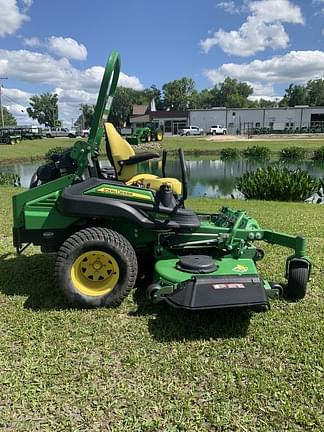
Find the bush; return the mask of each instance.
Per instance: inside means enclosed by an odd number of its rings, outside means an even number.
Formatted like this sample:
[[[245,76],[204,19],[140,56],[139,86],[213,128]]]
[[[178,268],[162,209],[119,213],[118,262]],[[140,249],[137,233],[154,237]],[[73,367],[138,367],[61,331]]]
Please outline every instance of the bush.
[[[220,156],[221,160],[239,159],[240,155],[240,153],[238,149],[236,148],[223,148],[222,150],[221,148]]]
[[[237,187],[240,192],[244,194],[247,199],[273,200],[276,201],[303,201],[314,193],[319,191],[321,182],[319,180],[312,177],[306,172],[299,169],[295,170],[290,170],[284,167],[268,167],[266,168],[259,168],[254,172],[249,172],[245,174],[238,180]]]
[[[62,155],[64,151],[68,150],[67,148],[63,147],[53,147],[55,148],[50,148],[45,155],[45,158],[47,162],[50,162],[53,155],[57,155],[60,156]]]
[[[242,153],[244,157],[249,159],[266,160],[270,160],[271,154],[271,152],[269,148],[260,146],[252,146],[254,147],[249,147],[246,149],[242,151]]]
[[[0,185],[7,185],[16,187],[21,186],[21,183],[20,178],[18,174],[10,173],[4,173],[0,172]]]
[[[314,155],[312,159],[316,161],[324,161],[324,146],[321,146],[319,149],[315,150]]]
[[[286,147],[288,148],[283,148],[280,153],[280,158],[284,160],[303,160],[305,157],[305,149],[304,149],[300,147]]]

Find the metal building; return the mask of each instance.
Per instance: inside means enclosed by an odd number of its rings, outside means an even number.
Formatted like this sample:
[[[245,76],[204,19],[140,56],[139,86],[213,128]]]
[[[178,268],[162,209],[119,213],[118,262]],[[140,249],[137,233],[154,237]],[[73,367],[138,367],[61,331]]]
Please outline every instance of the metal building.
[[[279,131],[292,131],[301,132],[307,129],[314,128],[318,131],[324,130],[324,107],[297,106],[286,108],[261,108],[257,109],[251,108],[225,108],[203,109],[190,110],[188,120],[190,125],[198,126],[207,131],[210,126],[217,125],[221,125],[227,128],[229,134],[247,134],[252,133],[256,130],[267,129],[274,132]]]

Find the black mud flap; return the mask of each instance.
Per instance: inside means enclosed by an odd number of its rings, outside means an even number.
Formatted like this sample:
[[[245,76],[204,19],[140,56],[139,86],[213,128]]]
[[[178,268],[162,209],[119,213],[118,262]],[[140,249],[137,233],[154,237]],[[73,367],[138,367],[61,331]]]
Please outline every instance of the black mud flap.
[[[251,307],[257,310],[265,310],[269,308],[269,304],[262,279],[258,276],[229,276],[211,277],[197,276],[182,283],[172,294],[165,297],[165,301],[173,307],[194,310],[205,310],[223,308],[246,307]]]

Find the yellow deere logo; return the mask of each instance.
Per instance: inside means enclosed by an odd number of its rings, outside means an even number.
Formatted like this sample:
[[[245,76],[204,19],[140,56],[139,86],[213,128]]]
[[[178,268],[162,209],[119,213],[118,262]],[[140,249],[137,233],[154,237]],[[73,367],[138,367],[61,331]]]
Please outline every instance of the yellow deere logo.
[[[103,187],[99,189],[97,189],[97,193],[98,192],[106,194],[118,195],[123,197],[130,198],[138,199],[151,200],[150,196],[139,193],[134,192],[121,189],[116,189],[107,187]]]
[[[247,267],[243,265],[239,265],[239,264],[234,268],[231,270],[239,273],[243,273],[248,271],[248,267]]]

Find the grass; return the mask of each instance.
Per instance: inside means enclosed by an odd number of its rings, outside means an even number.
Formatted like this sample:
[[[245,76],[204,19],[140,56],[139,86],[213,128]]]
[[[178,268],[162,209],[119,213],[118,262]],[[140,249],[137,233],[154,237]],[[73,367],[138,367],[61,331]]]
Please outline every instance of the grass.
[[[13,145],[4,145],[0,144],[0,164],[5,163],[31,161],[36,160],[43,159],[46,152],[51,148],[60,146],[65,147],[71,147],[76,140],[68,138],[43,138],[45,139],[31,140],[22,140],[19,144]]]
[[[309,242],[309,253],[315,265],[307,297],[299,303],[289,303],[283,300],[271,301],[271,310],[263,315],[234,311],[193,314],[175,310],[165,305],[152,306],[147,303],[143,289],[136,289],[118,309],[84,310],[70,307],[57,290],[53,278],[54,256],[41,255],[36,247],[28,249],[24,255],[16,257],[12,246],[11,231],[11,195],[19,190],[0,186],[0,342],[0,430],[27,431],[222,431],[321,431],[324,427],[323,410],[323,273],[324,251],[323,210],[321,206],[301,203],[243,202],[203,199],[191,200],[188,205],[204,211],[215,211],[223,204],[246,208],[262,225],[294,234],[304,233]],[[267,256],[260,266],[265,277],[281,281],[287,249],[266,245]]]
[[[259,139],[225,141],[220,138],[219,140],[206,140],[205,138],[187,137],[166,137],[163,142],[163,148],[170,151],[176,150],[180,147],[182,147],[186,153],[207,153],[216,155],[220,155],[221,149],[236,148],[242,150],[255,145],[269,148],[276,157],[283,148],[292,147],[303,147],[307,152],[312,152],[316,149],[320,148],[323,144],[323,139],[318,139],[314,138],[308,139],[273,139],[257,140]]]
[[[205,138],[173,136],[165,138],[162,144],[163,148],[169,151],[175,151],[181,146],[187,154],[202,154],[220,156],[220,150],[234,147],[242,150],[255,145],[264,146],[270,148],[274,156],[278,156],[280,151],[284,148],[297,146],[305,149],[310,153],[319,148],[323,145],[323,140],[314,138],[308,139],[280,139],[274,140],[266,139],[261,141],[256,139],[250,140],[225,141],[221,140],[210,141]],[[0,145],[0,164],[7,164],[20,161],[21,162],[42,159],[47,151],[51,148],[60,146],[67,147],[72,146],[76,139],[62,138],[48,138],[40,140],[24,141],[15,145]],[[104,154],[105,150],[104,145],[101,145],[101,154]]]

